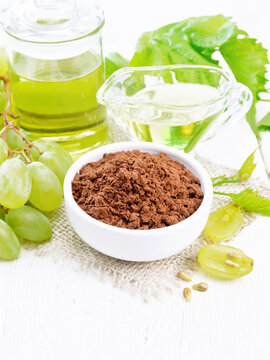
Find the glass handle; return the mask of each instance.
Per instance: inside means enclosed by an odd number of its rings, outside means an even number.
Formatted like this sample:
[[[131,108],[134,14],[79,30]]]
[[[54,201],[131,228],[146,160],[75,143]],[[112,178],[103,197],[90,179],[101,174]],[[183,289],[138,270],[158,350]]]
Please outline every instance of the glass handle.
[[[253,100],[253,95],[248,87],[240,83],[236,83],[232,90],[224,111],[213,124],[210,128],[204,135],[201,139],[201,141],[205,141],[211,139],[215,135],[218,130],[219,133],[223,129],[228,125],[232,124],[234,120],[240,119],[246,115],[250,108],[252,104]]]
[[[199,141],[200,143],[210,139],[218,132],[222,131],[227,125],[232,123],[234,119],[235,120],[241,119],[249,110],[253,101],[253,97],[251,92],[248,87],[240,83],[236,83],[232,89],[224,111],[218,117],[215,121],[210,117],[200,125],[188,144],[187,145],[184,150],[186,153],[192,151]]]
[[[231,95],[224,112],[221,116],[223,118],[222,125],[226,125],[227,123],[232,121],[235,119],[239,119],[246,115],[246,114],[249,110],[252,104],[253,98],[253,96],[249,88],[242,84],[237,83],[233,89]]]

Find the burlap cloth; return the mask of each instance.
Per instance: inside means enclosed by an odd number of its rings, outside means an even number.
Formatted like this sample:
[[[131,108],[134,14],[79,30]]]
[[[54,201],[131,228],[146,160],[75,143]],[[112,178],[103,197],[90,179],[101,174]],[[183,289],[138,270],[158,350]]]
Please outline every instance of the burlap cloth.
[[[101,280],[112,279],[114,286],[125,290],[132,294],[141,295],[146,300],[152,297],[158,297],[167,292],[173,292],[183,285],[176,277],[178,270],[184,270],[188,273],[195,271],[198,265],[197,260],[197,256],[199,249],[207,242],[203,234],[187,248],[178,254],[166,259],[144,263],[122,261],[105,255],[97,251],[82,241],[72,228],[66,216],[64,203],[59,208],[50,214],[48,214],[53,226],[53,235],[50,241],[43,244],[35,245],[29,243],[25,244],[23,248],[31,251],[38,256],[49,256],[55,261],[66,267],[71,266],[75,271],[88,272],[95,272]],[[243,190],[248,186],[258,189],[261,195],[270,196],[270,191],[269,186],[258,179],[250,179],[248,182],[237,184],[222,185],[218,190],[228,192],[239,192]],[[224,174],[232,174],[235,170],[226,168],[219,164],[212,163],[204,159],[199,160],[212,177],[218,176]],[[124,134],[114,124],[111,128],[111,137],[114,142],[128,140]],[[224,205],[230,201],[228,197],[215,195],[213,200],[212,211],[218,207]],[[242,227],[246,227],[256,218],[256,214],[244,213],[244,222]]]

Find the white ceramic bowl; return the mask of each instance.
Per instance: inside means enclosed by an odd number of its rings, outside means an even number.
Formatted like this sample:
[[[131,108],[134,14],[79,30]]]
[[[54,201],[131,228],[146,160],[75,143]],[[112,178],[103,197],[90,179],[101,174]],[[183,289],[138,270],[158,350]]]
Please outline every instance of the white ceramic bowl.
[[[89,152],[80,158],[71,166],[66,175],[64,183],[64,194],[67,214],[72,225],[77,234],[87,243],[98,251],[113,257],[125,260],[134,261],[150,261],[165,258],[178,253],[192,243],[199,235],[202,231],[207,221],[209,214],[212,200],[213,192],[211,179],[205,169],[195,160],[188,155],[180,151],[170,147],[154,143],[140,142],[123,142],[106,145]],[[71,184],[74,177],[85,164],[89,162],[94,162],[102,158],[104,153],[132,150],[136,149],[155,154],[165,152],[169,157],[182,163],[189,169],[199,178],[204,196],[202,203],[196,212],[186,219],[174,225],[158,229],[141,230],[125,229],[106,224],[93,218],[87,214],[78,206],[73,197]]]

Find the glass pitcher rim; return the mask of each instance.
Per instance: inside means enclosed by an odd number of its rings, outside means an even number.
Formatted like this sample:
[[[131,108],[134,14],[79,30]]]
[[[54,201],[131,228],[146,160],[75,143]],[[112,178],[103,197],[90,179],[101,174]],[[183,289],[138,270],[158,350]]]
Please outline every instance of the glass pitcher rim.
[[[233,88],[232,84],[236,83],[235,79],[232,73],[226,70],[219,67],[210,66],[206,65],[182,64],[174,64],[172,65],[144,66],[128,67],[124,67],[115,71],[114,73],[109,76],[100,88],[97,93],[97,99],[101,104],[106,105],[113,102],[118,102],[134,104],[138,104],[138,103],[151,105],[172,110],[196,111],[197,110],[217,103],[225,98]],[[227,82],[226,88],[219,96],[213,97],[209,100],[197,105],[174,105],[166,103],[157,102],[151,99],[147,99],[137,98],[133,96],[115,96],[105,99],[105,94],[108,89],[116,82],[119,77],[126,73],[139,72],[149,72],[153,71],[166,70],[183,69],[187,69],[210,70],[221,75]]]

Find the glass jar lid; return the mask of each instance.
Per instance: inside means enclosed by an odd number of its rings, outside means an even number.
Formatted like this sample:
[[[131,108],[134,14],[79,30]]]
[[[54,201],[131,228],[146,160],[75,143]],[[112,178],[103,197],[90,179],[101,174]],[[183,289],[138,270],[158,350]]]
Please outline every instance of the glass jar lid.
[[[45,44],[73,41],[95,33],[104,25],[104,17],[102,9],[94,2],[90,0],[18,0],[6,1],[0,7],[0,21],[6,34],[23,41],[34,43]]]

